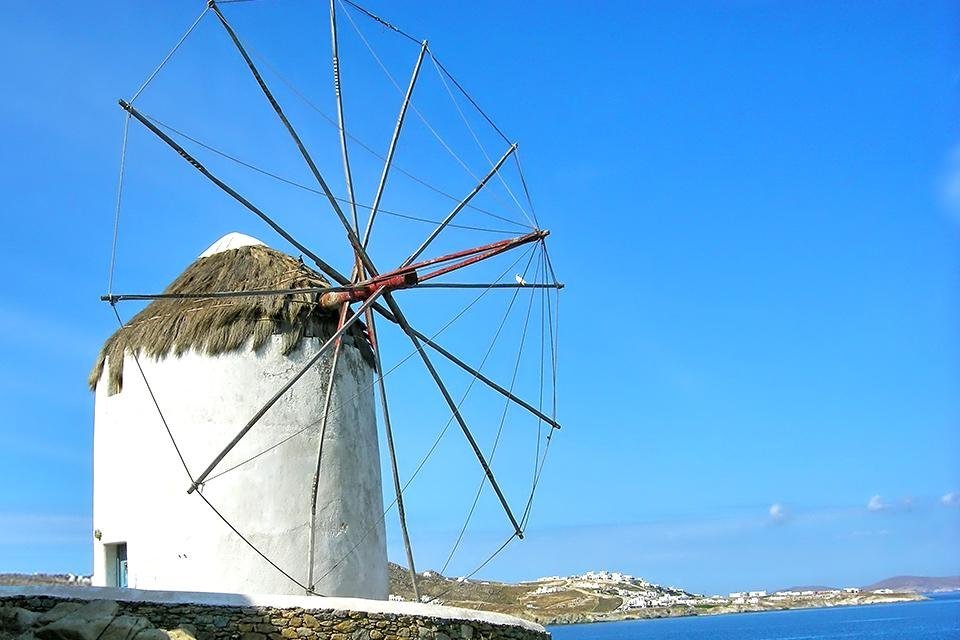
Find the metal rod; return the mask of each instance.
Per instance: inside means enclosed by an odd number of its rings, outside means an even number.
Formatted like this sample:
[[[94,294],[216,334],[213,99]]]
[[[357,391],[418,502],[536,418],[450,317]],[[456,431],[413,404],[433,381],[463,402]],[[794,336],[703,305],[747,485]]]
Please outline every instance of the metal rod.
[[[530,283],[526,284],[512,283],[418,283],[414,288],[438,288],[461,289],[514,289],[518,288],[527,289],[563,289],[565,285],[562,283]]]
[[[454,217],[461,211],[498,171],[506,160],[511,156],[518,146],[515,142],[506,152],[489,172],[474,188],[441,222],[413,254],[411,254],[402,266],[406,266],[413,262],[433,241]]]
[[[310,524],[308,544],[308,564],[307,593],[312,592],[315,586],[314,579],[317,501],[323,449],[336,373],[343,340],[338,339],[335,344],[331,364],[331,368],[325,392],[318,443],[316,464],[311,493],[310,512]],[[344,324],[349,307],[349,303],[343,303],[339,312],[338,329]]]
[[[560,429],[561,425],[553,419],[500,385],[469,365],[434,341],[414,328],[414,333],[419,339],[462,369],[499,393],[529,411],[555,429]]]
[[[561,429],[560,424],[528,403],[509,391],[466,363],[421,332],[410,327],[415,337],[422,341],[452,362],[491,388],[529,411],[555,429]],[[380,304],[374,304],[372,308],[383,317],[391,322],[403,327],[395,313]]]
[[[311,172],[324,193],[345,230],[355,253],[359,256],[367,270],[373,275],[377,275],[377,271],[361,244],[356,232],[347,219],[333,194],[299,136],[286,116],[243,46],[235,32],[217,6],[214,0],[210,0],[209,5],[220,21],[243,58],[269,103],[293,140]]]
[[[130,99],[130,103],[134,103],[141,94],[154,79],[177,51],[191,34],[206,14],[209,7],[208,5],[201,13],[177,42],[171,50],[137,90]]]
[[[428,47],[428,42],[424,39],[402,103],[386,157],[363,237],[362,243],[365,248],[369,241],[375,217],[378,211],[388,175],[396,148],[415,84],[417,80],[424,57]],[[331,5],[335,0],[331,0]]]
[[[182,147],[126,101],[121,99],[118,104],[173,149],[190,164],[222,190],[264,221],[276,232],[305,255],[309,257],[325,275],[342,285],[350,284],[349,280],[307,248],[295,239],[270,217],[233,189],[213,174]]]
[[[234,298],[287,295],[303,293],[312,294],[318,294],[353,291],[358,288],[354,286],[336,286],[334,287],[309,287],[286,289],[249,290],[184,293],[134,294],[101,295],[100,300],[106,302],[139,301],[165,299],[182,300],[213,298]]]
[[[403,491],[398,469],[385,383],[383,376],[382,364],[376,334],[374,314],[369,309],[366,313],[367,326],[374,349],[375,362],[384,423],[392,476],[395,490],[400,525],[408,566],[408,570],[415,599],[419,602],[420,596],[414,559],[406,521],[406,517],[402,491]]]
[[[332,63],[334,79],[334,88],[337,106],[338,128],[346,187],[353,220],[353,229],[355,234],[359,234],[359,221],[351,168],[349,158],[342,95],[342,89],[340,77],[339,50],[336,16],[336,0],[330,0],[329,14],[330,18]],[[364,264],[360,253],[355,250],[355,263],[351,279],[356,282],[362,280],[365,275]]]
[[[351,317],[322,345],[318,351],[303,368],[280,388],[257,412],[197,478],[188,490],[188,494],[194,491],[260,419],[299,379],[308,372],[324,354],[352,324],[356,322],[366,309],[370,307],[386,290],[381,288],[365,301]]]
[[[99,300],[110,303],[130,301],[171,300],[199,300],[211,298],[238,298],[302,294],[318,294],[362,291],[366,288],[361,284],[356,286],[310,287],[288,289],[266,290],[222,291],[202,293],[123,294],[101,295]],[[566,286],[562,283],[530,283],[526,284],[512,283],[421,283],[404,288],[482,289],[512,289],[516,288],[553,289],[562,289]]]
[[[436,370],[415,332],[407,321],[400,308],[392,298],[389,292],[386,292],[384,298],[397,320],[400,327],[407,334],[423,361],[427,369],[448,405],[472,449],[485,474],[500,502],[518,537],[523,539],[523,532],[513,513],[482,452],[442,379]]]
[[[347,192],[351,207],[354,228],[359,233],[359,224],[356,201],[354,194],[352,175],[349,159],[346,135],[340,76],[338,37],[336,19],[335,0],[330,0],[330,20],[333,74],[334,78],[334,88],[337,108],[338,126],[342,158],[344,169]]]
[[[179,293],[137,294],[105,294],[100,296],[101,301],[113,303],[125,301],[174,300],[189,300],[215,298],[238,298],[303,294],[349,293],[361,295],[370,291],[378,285],[389,284],[394,289],[422,287],[429,288],[457,288],[470,289],[493,288],[552,288],[561,289],[565,286],[561,283],[541,283],[525,284],[503,283],[424,283],[420,280],[437,277],[438,272],[431,272],[414,280],[410,274],[422,265],[427,265],[445,261],[457,256],[475,254],[485,248],[481,247],[452,254],[413,265],[404,269],[394,271],[350,285],[322,287],[309,287],[274,289],[264,289]],[[488,246],[512,248],[527,243],[526,236],[493,244]],[[406,277],[402,287],[390,279]],[[489,257],[494,254],[487,252],[483,257]],[[527,234],[533,236],[536,240],[536,234]],[[466,265],[458,263],[457,267]]]

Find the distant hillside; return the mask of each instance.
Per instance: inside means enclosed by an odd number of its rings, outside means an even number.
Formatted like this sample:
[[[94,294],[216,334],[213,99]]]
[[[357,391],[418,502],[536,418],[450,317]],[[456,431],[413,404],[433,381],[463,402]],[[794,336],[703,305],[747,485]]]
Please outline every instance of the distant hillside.
[[[896,592],[925,593],[956,591],[960,590],[960,576],[934,577],[910,576],[897,576],[863,587],[863,590],[889,589]]]
[[[629,614],[635,617],[659,617],[692,613],[699,597],[677,588],[650,583],[643,579],[618,572],[590,572],[576,576],[554,576],[514,584],[483,580],[447,577],[433,571],[418,572],[418,585],[422,599],[451,606],[504,613],[546,624],[585,622],[608,619],[621,619]],[[390,591],[393,596],[412,601],[413,595],[407,571],[398,565],[390,563]]]
[[[910,593],[848,593],[825,587],[799,587],[794,590],[815,593],[769,594],[764,593],[709,596],[696,595],[678,588],[651,583],[641,578],[617,572],[601,571],[572,576],[552,576],[515,584],[443,576],[434,571],[418,573],[419,592],[423,600],[459,607],[506,613],[544,624],[580,623],[598,621],[697,615],[710,615],[751,611],[854,605],[922,600],[922,596]],[[390,563],[390,584],[391,598],[413,599],[409,576],[403,567]]]
[[[46,585],[90,585],[90,578],[87,576],[79,576],[71,574],[48,574],[36,573],[32,574],[12,573],[0,573],[0,586],[23,585],[37,586]]]

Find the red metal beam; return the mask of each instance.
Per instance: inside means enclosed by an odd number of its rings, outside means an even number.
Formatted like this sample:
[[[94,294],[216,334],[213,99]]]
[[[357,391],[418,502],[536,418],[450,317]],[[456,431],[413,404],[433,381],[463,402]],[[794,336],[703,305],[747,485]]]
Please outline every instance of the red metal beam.
[[[487,259],[514,248],[541,239],[549,232],[541,231],[517,238],[501,243],[495,243],[498,245],[491,249],[470,256],[458,262],[419,276],[419,281],[422,282]]]
[[[363,302],[379,289],[384,288],[389,291],[416,287],[419,283],[482,261],[528,243],[540,240],[548,235],[549,231],[538,230],[521,236],[455,252],[413,264],[403,268],[383,274],[352,286],[325,293],[321,296],[319,301],[322,306],[332,309],[339,309],[343,303]],[[417,270],[428,266],[446,263],[455,260],[459,261],[421,275]]]
[[[549,235],[549,231],[542,230],[538,230],[524,235],[499,241],[485,245],[448,254],[409,265],[407,269],[419,269],[436,264],[446,262],[467,256],[486,252],[503,247],[511,248],[544,238]]]
[[[393,272],[379,276],[342,291],[331,292],[323,294],[319,301],[321,306],[333,309],[338,308],[344,303],[360,302],[368,298],[381,288],[389,290],[408,288],[417,284],[418,278],[416,271],[405,270],[398,273]]]

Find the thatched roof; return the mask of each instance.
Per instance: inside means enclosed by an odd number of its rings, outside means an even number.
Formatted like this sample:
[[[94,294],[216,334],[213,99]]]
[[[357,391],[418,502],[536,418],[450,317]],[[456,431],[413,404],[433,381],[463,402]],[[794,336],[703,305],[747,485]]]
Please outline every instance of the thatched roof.
[[[154,300],[108,339],[101,350],[88,380],[91,389],[95,389],[105,367],[109,369],[108,394],[118,393],[122,387],[124,355],[127,351],[159,359],[171,355],[178,356],[190,350],[213,355],[244,349],[259,349],[273,335],[282,335],[282,350],[285,355],[295,349],[304,337],[328,337],[336,331],[337,322],[336,313],[319,306],[317,293],[248,297]],[[325,287],[330,284],[300,260],[260,244],[253,244],[211,253],[206,252],[166,288],[165,293],[202,293],[224,291]],[[355,323],[344,342],[361,348],[369,362],[370,352],[359,323]]]

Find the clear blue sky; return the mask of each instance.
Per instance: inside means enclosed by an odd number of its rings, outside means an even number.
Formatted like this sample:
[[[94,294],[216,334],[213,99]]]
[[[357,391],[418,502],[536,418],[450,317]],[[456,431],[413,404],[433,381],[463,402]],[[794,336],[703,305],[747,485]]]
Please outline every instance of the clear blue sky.
[[[677,3],[376,3],[368,5],[416,35],[429,36],[432,49],[520,144],[531,189],[563,281],[560,408],[564,429],[553,445],[526,541],[511,547],[479,575],[509,580],[609,567],[702,592],[794,584],[863,584],[895,574],[960,574],[960,319],[959,306],[960,167],[958,10],[949,3],[713,2]],[[129,97],[204,5],[184,2],[3,3],[0,12],[3,231],[0,267],[5,274],[0,309],[0,571],[90,572],[92,399],[84,381],[100,344],[116,326],[98,296],[105,291],[122,118],[115,99]],[[118,260],[118,290],[158,290],[218,235],[234,229],[277,240],[138,129],[131,136],[129,192]],[[304,181],[306,175],[211,16],[138,103],[151,114]],[[248,41],[331,112],[324,13],[315,3],[263,0],[224,7]],[[410,504],[420,568],[440,567],[460,518],[440,508],[469,500],[471,480],[425,483]],[[396,95],[351,79],[359,130],[383,149],[396,110]],[[344,267],[341,235],[293,194],[279,206],[292,229]],[[451,573],[467,571],[504,536],[503,519],[485,507]],[[328,128],[315,136],[323,166],[338,167],[335,138]],[[411,49],[384,41],[385,53],[404,83]],[[344,44],[358,78],[377,73],[354,40]],[[411,461],[436,428],[405,434],[402,452]],[[428,208],[424,197],[398,191],[391,205],[406,211]],[[429,172],[458,194],[469,187],[439,165]],[[416,387],[395,399],[399,415],[418,412]],[[419,103],[428,112],[443,97],[426,90]],[[270,188],[250,178],[249,189],[266,200]],[[403,555],[394,534],[390,556]]]

